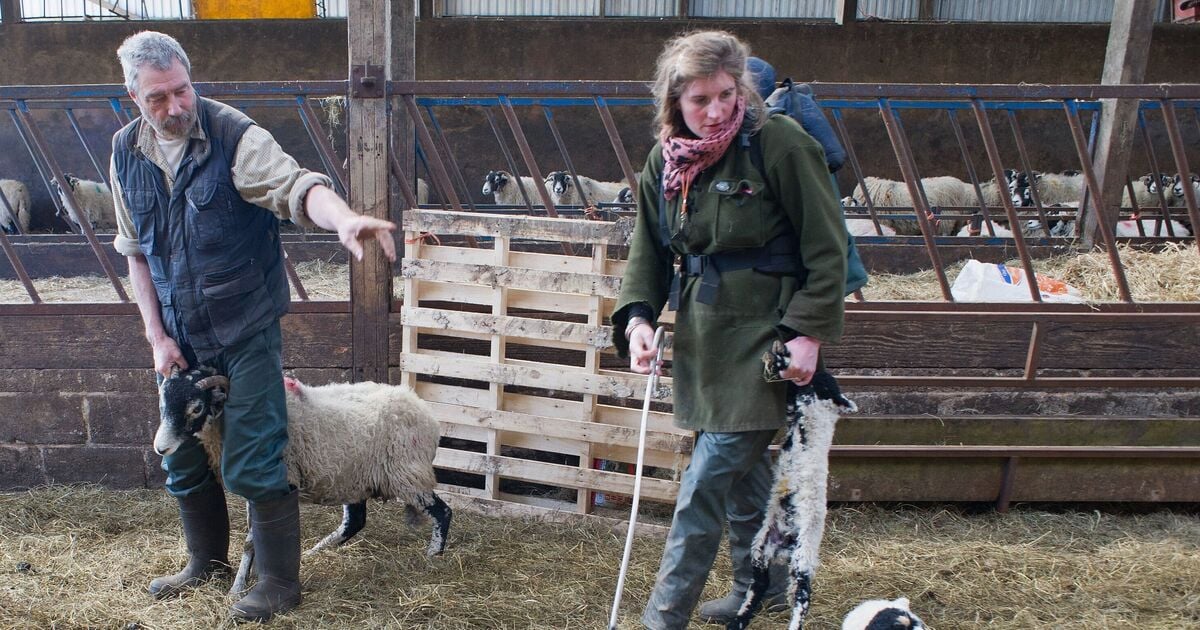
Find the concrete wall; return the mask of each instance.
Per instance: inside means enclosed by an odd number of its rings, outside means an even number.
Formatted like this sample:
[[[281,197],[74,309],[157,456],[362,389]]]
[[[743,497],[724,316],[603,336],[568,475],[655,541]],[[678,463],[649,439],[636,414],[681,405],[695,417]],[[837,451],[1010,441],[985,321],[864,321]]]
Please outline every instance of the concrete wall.
[[[1098,83],[1107,39],[1108,25],[862,23],[847,27],[782,21],[501,19],[431,19],[417,23],[417,78],[424,80],[481,79],[562,80],[647,80],[663,40],[689,29],[725,28],[745,39],[759,55],[769,58],[782,73],[811,81],[967,83]],[[346,25],[342,20],[281,20],[273,21],[20,24],[0,26],[0,85],[95,83],[116,83],[121,79],[114,52],[124,37],[147,27],[177,36],[191,55],[197,80],[341,79],[346,76]],[[1200,56],[1200,39],[1195,25],[1156,25],[1146,82],[1200,82],[1200,67],[1188,62]]]
[[[424,80],[648,80],[663,40],[688,29],[727,28],[747,40],[756,52],[772,60],[782,76],[829,82],[1006,83],[1096,83],[1101,75],[1108,25],[862,23],[847,27],[780,21],[505,19],[428,19],[417,25],[417,78]],[[157,28],[178,37],[189,52],[197,81],[262,81],[342,79],[347,75],[346,22],[339,20],[24,24],[0,25],[0,85],[118,83],[122,80],[114,51],[125,36],[144,28]],[[465,182],[458,195],[480,203],[483,174],[507,165],[479,108],[438,112]],[[604,179],[617,180],[621,172],[594,108],[576,108],[555,114],[573,163],[581,173]],[[1163,24],[1155,27],[1147,82],[1200,82],[1200,67],[1184,61],[1200,58],[1200,38],[1196,26]],[[908,113],[903,116],[922,175],[966,175],[957,144],[943,114]],[[1034,167],[1046,171],[1079,167],[1062,113],[1021,115]],[[35,197],[35,231],[65,231],[66,225],[53,215],[52,201],[6,115],[0,118],[0,146],[17,150],[0,152],[0,177],[14,177],[30,183]],[[895,157],[877,112],[847,112],[846,121],[867,174],[899,178]],[[45,112],[39,118],[65,169],[94,179],[98,177],[63,116]],[[250,112],[308,167],[322,168],[293,112]],[[629,159],[637,170],[653,142],[649,107],[625,107],[616,114]],[[529,108],[520,117],[542,172],[566,167],[540,110]],[[106,164],[109,138],[117,125],[110,111],[80,111],[81,124],[99,161]],[[1004,116],[995,115],[993,126],[1004,159],[1016,166],[1016,151]],[[969,115],[963,119],[975,169],[983,172],[987,163]],[[1183,127],[1190,148],[1200,146],[1193,112],[1186,112]],[[1149,170],[1139,145],[1130,168],[1136,175]],[[848,168],[839,182],[845,195],[854,185]],[[1161,161],[1170,154],[1161,132],[1156,138]],[[331,134],[344,156],[344,128]],[[513,142],[506,140],[510,151],[521,160]]]

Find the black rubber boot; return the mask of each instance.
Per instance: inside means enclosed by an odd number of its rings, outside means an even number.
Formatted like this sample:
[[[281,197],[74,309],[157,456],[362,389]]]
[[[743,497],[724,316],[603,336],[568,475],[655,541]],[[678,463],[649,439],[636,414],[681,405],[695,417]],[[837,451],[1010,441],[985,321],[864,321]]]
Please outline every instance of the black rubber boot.
[[[149,594],[159,599],[181,594],[217,577],[223,577],[229,574],[228,552],[230,528],[224,491],[220,485],[214,483],[204,490],[178,499],[182,527],[189,554],[189,561],[182,571],[173,575],[156,578],[149,585]]]
[[[239,620],[265,622],[277,614],[286,612],[301,603],[301,587],[299,577],[300,555],[300,543],[298,491],[294,490],[287,495],[274,501],[250,502],[249,510],[258,579],[247,595],[232,606],[231,615]]]

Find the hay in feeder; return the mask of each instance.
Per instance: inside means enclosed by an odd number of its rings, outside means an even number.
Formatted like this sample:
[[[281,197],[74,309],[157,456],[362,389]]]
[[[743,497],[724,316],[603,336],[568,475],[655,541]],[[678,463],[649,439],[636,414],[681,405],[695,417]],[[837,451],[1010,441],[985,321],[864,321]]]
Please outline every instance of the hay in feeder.
[[[1133,299],[1138,302],[1200,302],[1200,253],[1194,241],[1166,242],[1155,252],[1122,243],[1118,245],[1118,252]],[[1078,288],[1088,303],[1114,302],[1122,300],[1107,252],[1097,251],[1057,256],[1033,261],[1035,273],[1052,277]],[[911,274],[872,274],[862,294],[867,301],[944,301],[936,274],[931,269]],[[947,279],[951,286],[966,262],[961,261],[945,266]],[[1009,267],[1022,267],[1019,258],[1004,262]]]

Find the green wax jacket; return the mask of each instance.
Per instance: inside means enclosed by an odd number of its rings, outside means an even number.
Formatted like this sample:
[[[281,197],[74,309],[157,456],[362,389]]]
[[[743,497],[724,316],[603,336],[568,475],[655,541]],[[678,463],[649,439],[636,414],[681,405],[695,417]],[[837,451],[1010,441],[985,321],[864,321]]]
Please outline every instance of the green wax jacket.
[[[667,303],[677,254],[710,254],[761,247],[777,236],[791,231],[798,241],[800,262],[808,272],[802,285],[794,274],[763,273],[752,268],[723,272],[713,304],[697,301],[700,276],[682,277],[673,346],[674,416],[678,427],[700,431],[728,432],[773,429],[784,425],[786,384],[764,382],[761,357],[783,327],[828,343],[839,340],[843,327],[847,235],[821,146],[788,116],[772,116],[759,133],[767,183],[737,136],[721,160],[700,174],[691,182],[687,218],[680,217],[680,197],[664,202],[670,246],[662,244],[658,189],[664,163],[660,144],[652,149],[639,183],[639,209],[618,304],[612,318],[615,344],[620,355],[627,356],[629,346],[624,334],[631,306],[642,301],[658,314]]]

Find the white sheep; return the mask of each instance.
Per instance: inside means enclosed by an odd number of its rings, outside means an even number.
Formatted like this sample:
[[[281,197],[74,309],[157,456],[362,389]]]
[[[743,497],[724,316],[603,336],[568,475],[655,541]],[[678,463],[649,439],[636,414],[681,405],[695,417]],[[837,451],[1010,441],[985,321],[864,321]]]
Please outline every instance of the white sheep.
[[[893,600],[870,600],[863,602],[850,611],[844,619],[842,625],[842,630],[864,630],[885,629],[908,630],[924,630],[928,627],[921,619],[910,610],[910,604],[908,599],[903,597]]]
[[[1083,175],[1075,171],[1067,171],[1063,173],[1041,173],[1033,170],[1032,177],[1038,197],[1043,207],[1059,204],[1076,203],[1081,199],[1085,183]],[[1031,177],[1028,173],[1018,173],[1011,186],[1014,194],[1014,205],[1033,206],[1032,194],[1029,190]]]
[[[569,171],[552,171],[546,177],[544,183],[555,205],[591,207],[596,207],[599,202],[618,197],[623,189],[630,188],[629,184],[624,182],[607,182],[599,181],[583,175],[578,175],[579,183],[584,192],[582,196],[578,193],[575,180]]]
[[[974,228],[970,221],[962,227],[956,235],[960,237],[977,236],[991,237],[994,233],[994,237],[1013,237],[1013,232],[1007,226],[990,221],[985,224],[981,224],[979,228]],[[990,225],[992,232],[988,232],[988,225]]]
[[[536,186],[535,180],[531,177],[525,176],[520,177],[516,186],[512,185],[514,178],[512,174],[506,171],[489,171],[485,178],[482,190],[483,195],[493,195],[496,205],[517,205],[524,206],[526,202],[517,186],[524,190],[529,202],[533,206],[543,206],[544,204]]]
[[[879,230],[876,229],[874,221],[868,218],[862,217],[856,214],[853,218],[844,216],[847,230],[852,236],[896,236],[896,230],[889,225],[880,220]],[[843,210],[847,207],[860,207],[859,201],[849,196],[841,199],[841,203]]]
[[[1147,236],[1165,237],[1170,235],[1167,224],[1160,219],[1150,219],[1144,218],[1139,220],[1125,220],[1118,221],[1115,227],[1115,235],[1119,237],[1130,237],[1141,236],[1143,232]],[[1179,221],[1171,220],[1170,225],[1176,237],[1190,236],[1191,232]],[[1141,230],[1140,232],[1138,224],[1140,220]]]
[[[0,192],[4,196],[0,201],[0,227],[5,233],[12,234],[19,232],[25,234],[29,233],[31,218],[31,198],[28,188],[20,180],[2,179],[0,183]]]
[[[408,387],[369,382],[308,386],[291,377],[284,380],[288,419],[288,442],[283,456],[288,472],[288,482],[299,489],[301,500],[320,505],[343,505],[343,523],[305,553],[312,554],[327,546],[344,544],[365,526],[367,498],[403,502],[411,524],[421,511],[433,520],[432,535],[426,552],[432,556],[444,551],[452,516],[451,508],[434,492],[435,478],[432,463],[438,446],[439,426],[428,406]],[[160,384],[160,424],[154,439],[154,450],[161,455],[173,453],[189,435],[196,435],[208,456],[211,468],[219,476],[221,456],[220,422],[229,381],[209,366],[184,372],[177,370]],[[254,557],[249,534],[233,592],[241,592]]]
[[[1169,206],[1172,201],[1170,191],[1173,182],[1171,176],[1161,172],[1157,178],[1151,173],[1142,176],[1132,183],[1134,194],[1131,201],[1129,187],[1125,187],[1123,191],[1121,207],[1132,207],[1135,200],[1139,208],[1157,208],[1161,206],[1158,193],[1161,189],[1164,193],[1164,198]]]
[[[416,198],[418,205],[424,205],[429,203],[429,184],[423,179],[418,177],[417,182]]]
[[[938,208],[961,208],[977,203],[972,187],[956,177],[950,176],[925,177],[921,181],[930,210],[936,214]],[[868,176],[863,181],[867,187],[864,195],[863,184],[857,185],[851,196],[858,205],[866,205],[867,194],[876,207],[900,207],[915,208],[907,186],[905,182],[873,177]],[[895,229],[898,235],[921,235],[918,219],[913,219],[880,219],[881,223],[885,223]],[[962,224],[961,220],[937,220],[935,227],[935,234],[946,236],[955,234]]]
[[[775,468],[774,482],[764,522],[754,539],[751,551],[753,579],[736,617],[727,624],[727,630],[742,630],[747,627],[762,603],[770,586],[770,565],[774,562],[787,562],[790,576],[787,601],[793,606],[789,630],[800,630],[809,607],[813,574],[819,563],[819,550],[824,528],[828,471],[828,455],[840,410],[854,411],[858,408],[841,394],[836,379],[826,371],[816,372],[809,384],[798,387],[788,382],[785,437]],[[767,373],[774,379],[791,361],[785,346],[778,340],[763,358]]]
[[[113,197],[108,185],[104,183],[81,179],[69,173],[65,175],[75,199],[86,218],[93,231],[114,231],[116,227],[116,220]],[[83,233],[78,219],[71,214],[65,191],[59,188],[58,192],[64,208],[68,209],[68,214],[76,232]],[[54,187],[58,188],[57,181]]]

